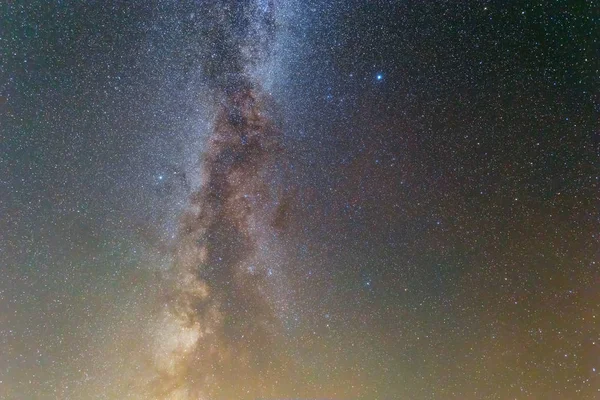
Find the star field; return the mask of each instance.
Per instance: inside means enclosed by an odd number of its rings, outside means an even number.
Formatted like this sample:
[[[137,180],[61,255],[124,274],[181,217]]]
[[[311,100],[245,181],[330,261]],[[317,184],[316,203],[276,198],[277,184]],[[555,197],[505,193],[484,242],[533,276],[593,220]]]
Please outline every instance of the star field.
[[[323,399],[590,400],[600,398],[600,140],[598,133],[598,9],[592,1],[569,2],[292,0],[122,1],[83,2],[7,1],[0,11],[0,399]]]

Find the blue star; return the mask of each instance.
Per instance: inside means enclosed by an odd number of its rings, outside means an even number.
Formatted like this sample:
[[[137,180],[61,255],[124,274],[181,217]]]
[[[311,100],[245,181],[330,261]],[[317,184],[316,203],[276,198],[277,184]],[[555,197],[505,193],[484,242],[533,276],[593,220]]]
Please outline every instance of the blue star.
[[[376,77],[377,81],[381,81],[383,79],[383,75],[381,74],[377,74]]]

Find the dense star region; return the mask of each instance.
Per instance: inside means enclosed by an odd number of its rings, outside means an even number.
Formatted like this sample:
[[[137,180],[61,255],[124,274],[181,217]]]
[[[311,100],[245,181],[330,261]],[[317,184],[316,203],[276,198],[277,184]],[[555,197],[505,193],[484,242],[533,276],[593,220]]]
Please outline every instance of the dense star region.
[[[0,400],[207,400],[306,399],[367,400],[600,400],[600,167],[598,38],[597,7],[593,1],[249,0],[54,1],[17,0],[0,3]]]
[[[160,350],[156,365],[163,374],[159,380],[166,379],[166,392],[184,393],[190,398],[202,398],[225,391],[230,396],[239,397],[238,388],[249,388],[252,382],[268,383],[265,366],[274,367],[276,358],[270,351],[277,327],[272,307],[262,294],[270,289],[265,281],[266,271],[252,266],[261,261],[257,254],[260,243],[269,240],[267,235],[274,235],[274,224],[278,206],[268,184],[274,156],[280,148],[277,144],[277,132],[265,117],[261,102],[251,90],[243,87],[223,100],[223,109],[215,124],[215,131],[210,139],[204,164],[206,182],[192,197],[192,210],[184,216],[181,231],[181,241],[177,246],[174,263],[175,270],[173,304],[161,329],[166,328],[158,343]],[[227,390],[217,389],[229,386]]]
[[[282,149],[280,132],[271,121],[270,100],[252,79],[247,68],[257,63],[267,51],[268,40],[259,40],[272,24],[273,4],[264,4],[260,10],[254,2],[215,2],[208,7],[209,19],[215,19],[209,30],[217,32],[210,62],[204,65],[220,98],[217,114],[202,161],[203,184],[191,195],[189,209],[183,216],[175,251],[168,290],[168,307],[158,329],[155,364],[158,372],[154,394],[162,399],[242,398],[258,385],[263,389],[275,383],[274,374],[281,379],[281,358],[274,349],[278,327],[274,304],[270,304],[268,294],[272,289],[266,280],[267,272],[262,263],[261,250],[275,233],[280,198],[272,183],[277,181],[277,158]]]

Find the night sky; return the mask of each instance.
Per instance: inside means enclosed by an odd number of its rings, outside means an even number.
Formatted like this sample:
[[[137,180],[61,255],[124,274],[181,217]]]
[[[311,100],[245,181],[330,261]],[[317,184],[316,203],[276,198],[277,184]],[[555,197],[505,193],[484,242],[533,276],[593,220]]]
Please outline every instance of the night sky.
[[[599,7],[595,1],[394,1],[340,0],[10,1],[0,3],[0,400],[208,400],[212,399],[461,400],[600,400],[600,152]]]

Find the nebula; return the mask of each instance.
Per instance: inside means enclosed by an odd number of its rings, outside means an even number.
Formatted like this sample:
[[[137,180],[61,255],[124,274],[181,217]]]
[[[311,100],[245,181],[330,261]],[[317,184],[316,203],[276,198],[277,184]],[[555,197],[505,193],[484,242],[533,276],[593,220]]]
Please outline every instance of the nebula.
[[[282,201],[277,191],[278,167],[282,158],[281,133],[274,122],[273,100],[261,90],[260,82],[252,78],[251,68],[265,58],[273,31],[273,4],[268,2],[249,2],[227,1],[201,5],[198,11],[206,20],[208,43],[202,44],[205,53],[210,53],[203,65],[213,87],[218,106],[211,134],[202,157],[202,185],[190,196],[188,209],[182,217],[172,265],[167,275],[167,304],[157,331],[154,358],[157,377],[151,385],[155,398],[168,399],[240,398],[251,387],[266,387],[281,366],[275,361],[285,359],[278,352],[275,338],[279,328],[267,278],[270,272],[261,261],[261,244],[281,229]]]

